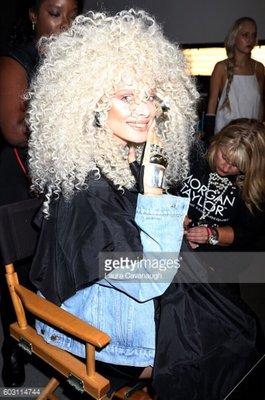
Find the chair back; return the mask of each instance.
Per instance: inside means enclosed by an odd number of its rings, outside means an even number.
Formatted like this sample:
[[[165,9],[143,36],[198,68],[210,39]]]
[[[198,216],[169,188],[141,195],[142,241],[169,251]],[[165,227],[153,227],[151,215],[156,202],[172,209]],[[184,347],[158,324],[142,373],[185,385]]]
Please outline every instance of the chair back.
[[[95,349],[105,347],[110,341],[109,335],[90,325],[26,288],[20,284],[13,263],[33,255],[37,242],[38,234],[33,221],[43,202],[39,199],[32,199],[0,207],[0,264],[5,265],[6,273],[6,278],[16,315],[18,321],[10,325],[11,336],[19,342],[19,346],[29,354],[34,354],[66,378],[67,382],[80,393],[86,392],[95,399],[101,400],[106,399],[110,386],[109,380],[96,372]],[[26,317],[27,311],[46,323],[84,343],[86,347],[86,359],[84,363],[75,356],[48,343],[38,334],[34,328],[28,325]],[[120,399],[143,400],[150,400],[149,394],[137,388],[124,387],[116,392],[114,398]],[[52,377],[36,400],[58,400],[54,392],[60,384],[57,378]]]

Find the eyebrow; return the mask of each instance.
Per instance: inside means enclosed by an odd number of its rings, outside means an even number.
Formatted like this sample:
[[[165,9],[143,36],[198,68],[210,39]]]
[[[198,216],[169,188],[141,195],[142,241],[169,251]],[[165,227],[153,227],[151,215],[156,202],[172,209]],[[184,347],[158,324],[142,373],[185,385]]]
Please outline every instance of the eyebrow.
[[[134,94],[134,92],[132,90],[128,89],[129,90],[123,89],[125,90],[119,90],[114,94],[117,95],[130,94]]]
[[[229,166],[238,168],[238,166],[234,163],[236,162],[232,161],[228,158],[222,154],[222,156],[225,161]]]
[[[242,30],[239,32],[243,33],[256,34],[257,34],[257,31],[252,32],[247,30]]]

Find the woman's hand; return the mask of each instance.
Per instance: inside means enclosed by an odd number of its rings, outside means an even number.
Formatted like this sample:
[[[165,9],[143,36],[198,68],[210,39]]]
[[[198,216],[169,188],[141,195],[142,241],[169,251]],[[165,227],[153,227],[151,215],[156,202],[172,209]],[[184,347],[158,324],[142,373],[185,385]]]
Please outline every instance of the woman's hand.
[[[189,215],[186,215],[183,222],[184,232],[185,234],[188,230],[189,228],[189,224],[193,221],[187,216]]]
[[[138,172],[139,167],[136,161],[136,157],[135,148],[133,144],[129,144],[128,160],[133,174],[139,187],[138,188],[140,192],[149,195],[161,195],[163,192],[163,186],[165,170],[167,165],[167,161],[165,156],[163,152],[163,146],[162,142],[160,138],[157,134],[157,128],[154,120],[148,131],[147,139],[142,160],[142,163],[140,167],[140,171]]]
[[[143,190],[144,194],[151,195],[161,195],[163,192],[163,187],[165,170],[167,165],[167,161],[165,155],[163,151],[163,144],[160,138],[157,134],[157,128],[156,123],[154,120],[149,129],[142,162],[141,169],[141,176],[143,184]]]
[[[209,235],[210,231],[209,233],[210,228],[205,226],[196,226],[186,230],[185,234],[192,248],[197,248],[200,244],[204,244],[208,243]],[[229,246],[233,243],[234,239],[234,229],[230,226],[225,226],[216,228],[218,231],[218,245],[221,246]]]
[[[189,215],[186,215],[183,222],[184,232],[184,233],[186,236],[190,246],[191,246],[192,249],[196,249],[199,245],[198,244],[193,242],[188,239],[187,234],[190,228],[189,227],[189,226],[192,221],[188,216]]]
[[[196,244],[204,244],[208,242],[209,235],[208,228],[205,226],[195,226],[197,227],[188,228],[190,229],[186,230],[186,236],[192,248],[194,248],[198,247]],[[194,245],[196,246],[194,247],[193,247]]]

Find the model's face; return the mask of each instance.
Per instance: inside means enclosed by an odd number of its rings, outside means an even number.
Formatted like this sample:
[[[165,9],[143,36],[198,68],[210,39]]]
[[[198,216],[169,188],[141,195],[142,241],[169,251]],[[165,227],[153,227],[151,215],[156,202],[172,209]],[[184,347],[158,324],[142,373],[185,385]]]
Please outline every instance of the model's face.
[[[240,173],[240,172],[237,166],[233,165],[226,156],[225,153],[225,149],[223,148],[218,148],[215,154],[214,160],[215,170],[220,176],[237,175]]]
[[[251,22],[244,22],[235,38],[235,48],[240,52],[247,54],[251,53],[252,50],[256,44],[257,38],[257,33],[255,24]]]
[[[37,40],[38,39],[43,36],[49,36],[52,34],[58,34],[65,30],[69,27],[73,20],[77,15],[78,9],[76,0],[43,0],[37,12],[30,11],[30,18],[33,23],[34,21]]]
[[[122,144],[134,143],[138,144],[146,142],[148,131],[153,122],[157,112],[154,99],[154,92],[150,92],[144,99],[140,99],[135,93],[132,85],[118,87],[117,91],[111,101],[112,106],[108,113],[107,124],[112,131],[115,138],[117,140]]]

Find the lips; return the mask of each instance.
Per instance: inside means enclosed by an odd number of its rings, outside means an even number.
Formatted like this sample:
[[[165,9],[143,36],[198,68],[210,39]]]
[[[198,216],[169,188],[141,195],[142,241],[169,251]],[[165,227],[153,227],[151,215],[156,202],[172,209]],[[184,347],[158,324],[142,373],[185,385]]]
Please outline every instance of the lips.
[[[219,169],[218,167],[216,170],[216,171],[220,176],[224,176],[227,175],[227,172],[223,172],[225,171]]]
[[[136,128],[144,128],[148,125],[146,124],[142,124],[136,123],[138,124],[132,123],[128,123],[128,125],[129,125]]]
[[[127,124],[132,128],[138,130],[146,130],[149,123],[149,121],[143,120],[139,120],[141,121],[137,121],[127,122]]]

